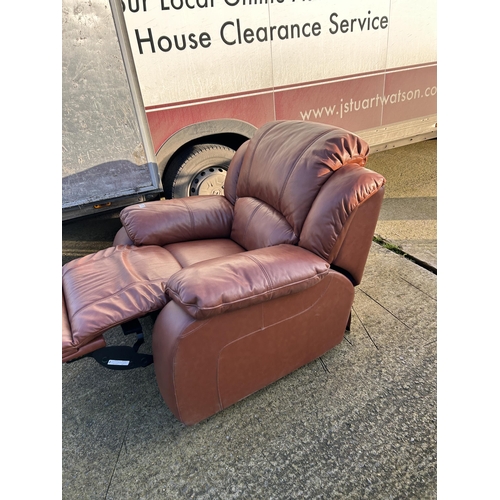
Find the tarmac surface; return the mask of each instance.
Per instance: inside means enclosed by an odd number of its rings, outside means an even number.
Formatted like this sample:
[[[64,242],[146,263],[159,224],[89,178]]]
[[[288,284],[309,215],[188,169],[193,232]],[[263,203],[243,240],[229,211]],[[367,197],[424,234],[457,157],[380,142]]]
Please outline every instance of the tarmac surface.
[[[231,407],[190,428],[177,421],[159,395],[152,366],[129,371],[107,370],[88,357],[62,366],[62,499],[69,499],[419,499],[437,499],[437,369],[437,223],[436,218],[437,181],[437,140],[430,140],[371,155],[366,166],[381,173],[387,178],[386,195],[362,282],[357,288],[353,307],[351,330],[340,344],[325,355]],[[116,213],[63,224],[63,263],[109,246],[120,224]],[[130,343],[117,327],[106,334],[108,345]],[[140,352],[150,352],[152,323],[147,319],[142,322],[147,339]]]

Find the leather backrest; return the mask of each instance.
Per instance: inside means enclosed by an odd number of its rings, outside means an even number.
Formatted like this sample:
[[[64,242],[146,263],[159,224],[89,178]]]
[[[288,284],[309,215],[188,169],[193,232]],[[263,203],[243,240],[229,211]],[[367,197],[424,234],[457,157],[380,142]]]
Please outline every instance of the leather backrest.
[[[364,166],[369,148],[367,143],[355,135],[343,129],[323,124],[298,121],[275,121],[262,126],[250,140],[237,152],[230,165],[226,182],[227,198],[235,205],[234,218],[231,238],[248,250],[284,243],[296,244],[299,240],[305,221],[316,198],[324,185],[336,171],[345,165],[353,164]]]

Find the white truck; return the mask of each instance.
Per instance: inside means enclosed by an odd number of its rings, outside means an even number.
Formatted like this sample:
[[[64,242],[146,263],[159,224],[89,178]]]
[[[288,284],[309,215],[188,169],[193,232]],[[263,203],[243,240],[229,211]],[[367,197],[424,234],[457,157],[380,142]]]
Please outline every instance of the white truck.
[[[266,122],[280,119],[307,120],[332,124],[355,132],[369,142],[372,152],[437,137],[437,81],[436,0],[228,0],[63,0],[63,220],[152,199],[222,193],[227,166],[235,150]]]

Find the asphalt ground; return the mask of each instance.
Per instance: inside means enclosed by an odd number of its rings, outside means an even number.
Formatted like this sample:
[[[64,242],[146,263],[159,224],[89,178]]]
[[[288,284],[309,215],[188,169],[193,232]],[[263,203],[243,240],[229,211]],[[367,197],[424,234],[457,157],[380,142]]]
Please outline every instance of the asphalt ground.
[[[371,155],[366,166],[383,174],[387,180],[386,195],[362,282],[356,289],[351,328],[340,345],[311,363],[218,414],[190,428],[177,421],[162,400],[156,385],[153,366],[129,371],[106,370],[89,357],[62,366],[62,498],[67,499],[371,499],[437,499],[437,253],[436,216],[437,178],[436,161],[437,141],[427,141]],[[120,225],[117,213],[63,224],[62,263],[109,246]],[[105,334],[109,345],[132,343],[116,328]],[[147,340],[141,351],[150,351],[152,322],[146,318],[142,323]]]

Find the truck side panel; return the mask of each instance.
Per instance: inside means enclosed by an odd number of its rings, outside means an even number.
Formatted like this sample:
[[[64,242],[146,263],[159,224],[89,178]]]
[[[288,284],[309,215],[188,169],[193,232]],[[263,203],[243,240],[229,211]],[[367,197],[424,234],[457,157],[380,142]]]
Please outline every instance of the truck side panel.
[[[141,136],[119,45],[110,6],[108,0],[95,0],[91,2],[78,0],[63,0],[62,73],[62,186],[63,210],[88,204],[153,190],[154,184]]]
[[[420,136],[428,138],[436,135],[437,84],[436,15],[436,0],[426,0],[416,3],[412,0],[373,0],[369,3],[320,0],[122,0],[131,45],[156,152],[179,129],[201,121],[225,118],[241,119],[257,127],[272,119],[311,120],[347,128],[360,134],[373,146]]]

